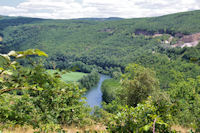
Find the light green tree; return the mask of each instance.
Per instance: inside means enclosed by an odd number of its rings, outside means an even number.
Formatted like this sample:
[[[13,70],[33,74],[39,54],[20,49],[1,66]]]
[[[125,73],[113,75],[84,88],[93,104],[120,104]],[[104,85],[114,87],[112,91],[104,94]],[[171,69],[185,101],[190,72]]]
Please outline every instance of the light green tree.
[[[140,102],[147,99],[147,97],[151,95],[157,89],[159,89],[159,82],[156,78],[155,72],[149,69],[144,67],[137,64],[130,64],[126,67],[125,72],[126,73],[122,75],[121,82],[122,89],[120,90],[119,95],[120,99],[125,102],[125,104],[132,106],[135,106]]]

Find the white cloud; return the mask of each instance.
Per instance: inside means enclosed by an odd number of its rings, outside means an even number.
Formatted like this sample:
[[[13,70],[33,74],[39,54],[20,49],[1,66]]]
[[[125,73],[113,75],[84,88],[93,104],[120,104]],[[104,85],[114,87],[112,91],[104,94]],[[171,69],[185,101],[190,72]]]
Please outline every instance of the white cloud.
[[[29,0],[21,3],[15,7],[5,6],[0,6],[0,14],[4,15],[17,16],[39,17],[43,18],[66,19],[74,18],[93,17],[120,17],[124,18],[145,17],[156,16],[168,14],[178,12],[200,9],[200,4],[199,0],[82,0],[82,2],[78,2],[75,0]]]
[[[19,9],[14,7],[6,6],[0,6],[0,14],[4,15],[2,14],[9,15],[11,13],[23,13],[21,12],[25,13],[27,11],[24,9]]]

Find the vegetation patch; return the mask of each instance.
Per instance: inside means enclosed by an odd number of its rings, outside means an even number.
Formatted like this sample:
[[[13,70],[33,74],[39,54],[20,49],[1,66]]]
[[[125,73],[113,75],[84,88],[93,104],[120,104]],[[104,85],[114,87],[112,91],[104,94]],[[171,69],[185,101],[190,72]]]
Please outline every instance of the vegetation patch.
[[[120,87],[120,85],[119,80],[111,79],[106,79],[108,80],[104,80],[102,84],[101,88],[103,95],[102,97],[105,102],[108,103],[109,103],[116,98],[116,95],[117,91]]]
[[[48,132],[61,131],[62,129],[61,125],[65,125],[78,124],[80,127],[82,122],[83,126],[90,121],[89,115],[90,109],[84,106],[85,103],[82,97],[86,89],[80,89],[78,85],[72,82],[68,83],[63,82],[59,77],[59,75],[55,75],[49,74],[42,64],[39,62],[28,62],[31,64],[28,68],[23,66],[17,61],[20,59],[26,59],[27,56],[47,56],[47,54],[37,49],[28,49],[30,50],[20,52],[12,51],[7,54],[1,54],[1,60],[3,60],[0,69],[0,121],[3,125],[0,125],[0,130],[4,128],[14,127],[17,125],[25,125],[33,127],[33,129],[38,130],[41,132]]]
[[[48,70],[48,72],[52,74],[55,73],[61,74],[61,79],[66,82],[72,81],[73,82],[77,82],[85,76],[88,75],[88,74],[80,72],[71,72],[69,71],[67,72],[55,70]]]
[[[79,81],[81,85],[81,87],[83,87],[89,90],[90,89],[95,86],[98,82],[100,78],[100,76],[98,72],[94,70],[91,72],[91,73],[85,76],[82,76],[84,77],[79,80]]]

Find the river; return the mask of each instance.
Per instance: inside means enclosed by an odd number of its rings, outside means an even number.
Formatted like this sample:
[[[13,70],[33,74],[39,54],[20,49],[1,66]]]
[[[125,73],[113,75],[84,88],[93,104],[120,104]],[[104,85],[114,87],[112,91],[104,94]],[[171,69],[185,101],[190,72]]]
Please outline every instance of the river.
[[[87,104],[91,107],[97,106],[101,107],[102,98],[102,94],[101,87],[103,81],[107,79],[110,79],[110,76],[104,75],[101,74],[100,77],[100,79],[97,85],[89,90],[86,94],[85,97],[87,98],[86,100]]]

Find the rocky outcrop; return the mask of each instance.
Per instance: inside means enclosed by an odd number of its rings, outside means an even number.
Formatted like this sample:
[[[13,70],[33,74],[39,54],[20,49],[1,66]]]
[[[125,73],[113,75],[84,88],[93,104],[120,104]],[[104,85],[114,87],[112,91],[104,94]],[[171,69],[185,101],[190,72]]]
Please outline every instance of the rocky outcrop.
[[[175,37],[181,38],[185,35],[182,33],[177,33],[176,32]]]
[[[3,40],[3,37],[1,35],[0,37],[0,42],[4,41]]]
[[[200,33],[194,33],[196,34],[186,35],[185,35],[181,38],[180,39],[177,44],[175,44],[171,47],[182,47],[180,48],[187,47],[193,47],[197,46],[200,41]]]
[[[140,29],[138,29],[133,33],[136,35],[140,35],[149,36],[154,38],[158,37],[162,37],[164,35],[168,35],[169,37],[169,38],[163,41],[160,42],[163,44],[169,44],[173,47],[182,47],[180,48],[187,47],[193,47],[197,46],[200,42],[200,33],[197,33],[189,35],[185,35],[182,33],[177,33],[173,35],[169,34],[165,34],[157,32],[154,33],[153,31],[149,31]],[[179,41],[174,42],[177,44],[172,45],[173,41],[174,38],[178,40]]]
[[[163,34],[156,33],[158,34],[154,34],[153,37],[153,38],[163,36]]]
[[[180,40],[181,41],[185,43],[195,42],[196,41],[200,41],[200,33],[197,33],[195,34],[183,36]]]

